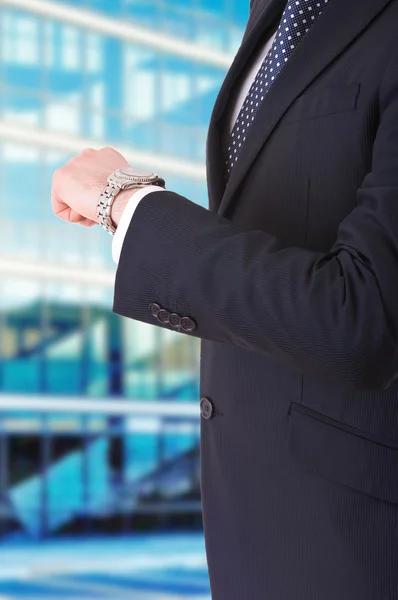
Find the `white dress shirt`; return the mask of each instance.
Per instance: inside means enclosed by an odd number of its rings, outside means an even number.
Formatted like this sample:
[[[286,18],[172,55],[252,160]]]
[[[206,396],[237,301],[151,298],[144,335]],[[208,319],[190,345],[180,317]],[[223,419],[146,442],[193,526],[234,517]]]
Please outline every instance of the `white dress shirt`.
[[[222,144],[224,153],[226,154],[230,136],[242,106],[253,82],[266,56],[270,50],[276,34],[276,31],[272,36],[254,57],[242,84],[237,93],[236,98],[232,101],[228,110],[227,119],[228,126],[225,129]],[[140,190],[135,192],[129,201],[122,215],[114,236],[112,244],[112,252],[113,260],[118,264],[125,236],[134,213],[139,203],[147,194],[157,191],[166,191],[158,186],[148,186]]]

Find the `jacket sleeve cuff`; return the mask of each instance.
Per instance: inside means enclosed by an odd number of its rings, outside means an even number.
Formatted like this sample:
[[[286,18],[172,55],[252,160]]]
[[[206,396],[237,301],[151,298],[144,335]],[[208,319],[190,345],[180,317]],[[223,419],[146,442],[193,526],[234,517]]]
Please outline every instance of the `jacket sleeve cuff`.
[[[167,191],[163,188],[158,186],[151,185],[144,188],[133,193],[122,215],[114,236],[112,243],[112,256],[115,263],[118,265],[124,241],[127,232],[132,218],[139,203],[145,196],[152,192],[159,191]]]

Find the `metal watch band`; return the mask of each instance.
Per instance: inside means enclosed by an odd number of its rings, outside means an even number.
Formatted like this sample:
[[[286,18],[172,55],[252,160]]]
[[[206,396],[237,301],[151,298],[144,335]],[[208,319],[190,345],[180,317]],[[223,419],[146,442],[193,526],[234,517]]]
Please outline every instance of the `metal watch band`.
[[[109,234],[114,235],[117,228],[113,224],[111,217],[112,206],[115,198],[122,189],[114,183],[111,176],[108,181],[106,186],[100,195],[97,206],[97,216],[99,223]],[[136,185],[129,187],[129,190],[146,187],[149,185],[157,185],[162,188],[165,183],[164,180],[158,177],[157,180],[150,182],[141,182],[137,181]]]
[[[100,225],[110,234],[114,236],[116,229],[112,222],[110,215],[113,202],[117,194],[121,191],[119,187],[115,186],[112,182],[108,182],[106,186],[100,195],[97,206],[97,215]]]

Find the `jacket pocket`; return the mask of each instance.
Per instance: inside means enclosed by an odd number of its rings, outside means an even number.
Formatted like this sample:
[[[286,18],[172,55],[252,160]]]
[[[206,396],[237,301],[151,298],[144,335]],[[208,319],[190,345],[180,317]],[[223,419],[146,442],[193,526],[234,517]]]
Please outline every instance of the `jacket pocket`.
[[[360,83],[356,82],[346,85],[328,87],[318,92],[307,93],[299,97],[292,105],[286,114],[283,121],[288,122],[299,121],[353,110],[356,108],[360,89]]]
[[[398,504],[398,444],[391,440],[381,440],[370,434],[335,420],[300,404],[292,403],[289,410],[289,444],[292,455],[307,469],[316,474],[378,499]]]

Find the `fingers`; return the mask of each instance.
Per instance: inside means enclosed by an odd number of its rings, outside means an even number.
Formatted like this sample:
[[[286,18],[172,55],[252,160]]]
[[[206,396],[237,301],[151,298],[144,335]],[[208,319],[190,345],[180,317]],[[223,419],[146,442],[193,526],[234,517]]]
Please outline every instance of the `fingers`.
[[[90,227],[97,224],[96,222],[82,215],[78,212],[68,206],[62,199],[57,190],[62,184],[63,173],[62,169],[58,169],[54,174],[53,179],[53,183],[51,193],[51,202],[53,211],[56,216],[66,222],[75,223],[86,227]],[[91,149],[85,149],[88,153]]]
[[[97,224],[96,222],[90,219],[83,216],[71,208],[61,201],[55,193],[52,193],[52,199],[53,211],[57,217],[66,222],[78,224],[86,227],[90,227]]]
[[[64,220],[67,220],[65,213],[68,207],[62,200],[56,191],[56,183],[55,181],[58,176],[56,171],[53,178],[53,182],[51,194],[51,202],[53,211],[55,215]]]
[[[83,220],[78,223],[78,225],[80,225],[84,227],[91,227],[95,225],[97,225],[97,223],[89,219],[85,218]]]
[[[74,223],[80,223],[85,220],[85,217],[84,217],[73,209],[69,209],[68,220],[69,222]]]
[[[92,220],[81,215],[72,209],[70,209],[69,216],[69,222],[84,226],[85,227],[90,227],[97,224],[96,222]]]

